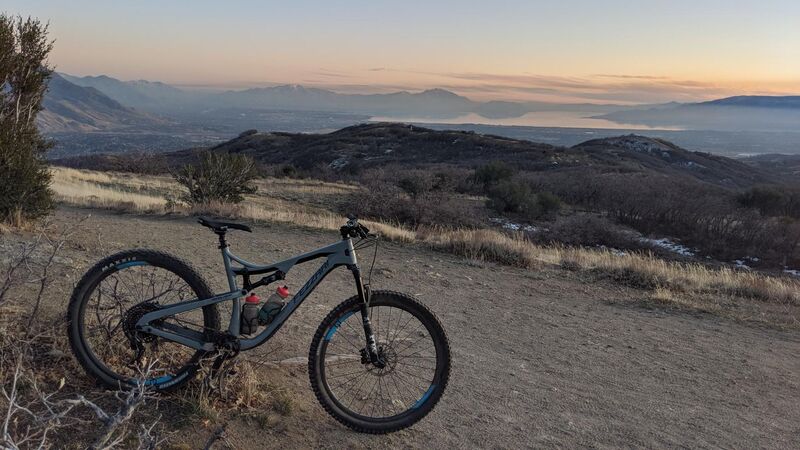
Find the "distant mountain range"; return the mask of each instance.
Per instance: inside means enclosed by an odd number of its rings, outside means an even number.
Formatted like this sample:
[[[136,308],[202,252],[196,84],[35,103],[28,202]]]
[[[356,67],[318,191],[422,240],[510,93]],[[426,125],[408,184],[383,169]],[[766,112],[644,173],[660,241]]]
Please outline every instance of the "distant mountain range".
[[[706,106],[729,106],[759,108],[783,108],[800,109],[800,96],[734,96],[721,99],[700,103],[697,105]]]
[[[692,130],[753,131],[800,131],[800,96],[735,96],[699,103],[674,103],[653,107],[637,108],[603,114],[594,117],[616,122],[621,124],[644,125],[656,128],[669,127]]]
[[[123,81],[103,75],[95,76],[78,77],[65,74],[59,74],[66,80],[78,86],[96,89],[109,97],[126,106],[155,113],[165,110],[173,109],[178,105],[185,104],[193,95],[183,90],[164,83],[141,80],[131,81]]]
[[[502,118],[517,117],[534,111],[584,111],[596,113],[605,113],[631,108],[626,106],[597,104],[557,104],[541,102],[515,102],[501,101],[479,102],[443,89],[431,89],[418,92],[402,91],[384,94],[345,94],[323,89],[294,85],[285,85],[210,93],[205,91],[182,89],[159,82],[143,81],[121,81],[104,75],[80,77],[62,74],[65,79],[79,86],[95,88],[121,104],[156,114],[180,116],[186,114],[196,114],[198,110],[264,109],[294,111],[326,111],[365,114],[370,116],[383,115],[424,118],[428,117],[449,118],[474,113],[490,118]]]
[[[67,132],[90,132],[116,130],[135,128],[150,128],[169,124],[168,120],[135,110],[109,97],[97,89],[90,87],[84,87],[73,84],[58,74],[54,74],[49,83],[47,93],[43,102],[44,109],[37,118],[40,128],[48,133]]]
[[[203,91],[182,89],[164,83],[143,80],[123,81],[105,75],[78,77],[65,74],[59,74],[66,80],[79,86],[94,88],[123,105],[152,113],[179,112],[198,107],[210,108],[279,109],[297,111],[336,111],[373,114],[407,114],[416,116],[476,113],[489,118],[518,117],[529,112],[544,111],[582,111],[612,114],[629,112],[633,115],[645,111],[668,111],[689,107],[745,107],[779,109],[800,109],[800,96],[737,96],[697,103],[671,103],[633,106],[583,103],[579,104],[558,104],[542,102],[525,102],[497,101],[479,102],[443,89],[436,88],[414,93],[405,91],[383,94],[344,94],[325,89],[307,87],[300,85],[284,85],[211,93]]]

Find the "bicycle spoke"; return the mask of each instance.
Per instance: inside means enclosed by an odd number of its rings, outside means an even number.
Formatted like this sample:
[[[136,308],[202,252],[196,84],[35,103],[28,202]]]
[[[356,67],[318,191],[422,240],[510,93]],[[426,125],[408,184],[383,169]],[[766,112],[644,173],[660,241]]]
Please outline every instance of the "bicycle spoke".
[[[131,320],[129,313],[133,308],[148,304],[155,308],[177,303],[190,296],[194,298],[193,292],[187,282],[172,272],[157,266],[148,265],[130,267],[116,271],[100,281],[93,293],[89,294],[90,302],[87,306],[91,308],[84,317],[85,337],[90,351],[110,370],[122,376],[135,377],[139,374],[138,369],[132,365],[136,353],[125,330],[125,320]],[[195,351],[185,346],[158,338],[150,337],[144,343],[144,359],[158,362],[153,368],[151,375],[166,375],[173,374],[191,359]],[[202,310],[195,310],[163,319],[194,330],[203,331],[205,327]]]

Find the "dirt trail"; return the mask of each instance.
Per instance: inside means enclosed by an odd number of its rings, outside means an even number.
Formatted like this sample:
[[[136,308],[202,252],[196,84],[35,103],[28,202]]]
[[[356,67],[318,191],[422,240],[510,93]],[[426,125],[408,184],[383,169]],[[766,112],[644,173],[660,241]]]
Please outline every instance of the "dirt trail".
[[[414,428],[383,437],[354,434],[326,416],[313,397],[303,364],[264,369],[264,375],[289,388],[297,401],[295,411],[266,430],[233,418],[229,427],[230,443],[238,448],[299,447],[500,447],[504,448],[547,447],[795,447],[800,441],[800,334],[747,326],[710,316],[655,310],[638,306],[645,293],[579,278],[575,274],[554,269],[533,272],[491,264],[479,264],[414,246],[383,243],[373,278],[374,289],[389,288],[415,294],[437,313],[449,334],[453,353],[452,380],[439,406]],[[124,216],[95,210],[59,209],[54,218],[60,224],[91,214],[74,238],[67,255],[79,273],[100,256],[121,249],[140,246],[169,251],[195,264],[219,291],[225,287],[214,235],[189,219]],[[326,312],[353,293],[349,272],[341,270],[329,276],[274,339],[248,356],[272,361],[305,356],[314,331]],[[232,250],[251,261],[273,261],[335,241],[337,234],[286,227],[257,225],[253,234],[231,233]],[[188,442],[200,443],[211,431],[189,426],[178,434]],[[311,263],[289,277],[289,285],[297,288],[317,266]],[[67,305],[64,295],[52,305],[56,310]]]

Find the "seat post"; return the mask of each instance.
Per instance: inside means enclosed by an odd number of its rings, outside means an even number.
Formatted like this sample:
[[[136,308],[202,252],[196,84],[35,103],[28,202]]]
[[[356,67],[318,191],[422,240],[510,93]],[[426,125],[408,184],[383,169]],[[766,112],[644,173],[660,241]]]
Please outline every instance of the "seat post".
[[[226,230],[219,230],[215,229],[214,232],[218,235],[219,241],[219,249],[223,249],[227,247],[228,247],[225,236],[226,234]]]

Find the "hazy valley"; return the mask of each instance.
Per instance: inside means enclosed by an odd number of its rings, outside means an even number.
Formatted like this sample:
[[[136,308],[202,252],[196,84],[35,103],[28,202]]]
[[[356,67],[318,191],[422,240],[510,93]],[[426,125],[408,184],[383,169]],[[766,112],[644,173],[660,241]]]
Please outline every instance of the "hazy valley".
[[[76,154],[136,151],[168,151],[226,141],[246,129],[310,133],[331,131],[371,120],[412,122],[431,128],[468,130],[569,147],[595,137],[609,137],[633,133],[666,139],[688,149],[734,156],[771,153],[796,154],[800,146],[800,135],[795,126],[798,118],[795,97],[786,97],[780,102],[768,102],[769,97],[733,98],[695,104],[672,103],[660,105],[626,106],[603,104],[561,104],[537,102],[475,101],[442,89],[433,89],[417,93],[401,92],[386,94],[341,94],[328,90],[291,85],[228,91],[182,89],[159,82],[141,81],[121,81],[107,76],[79,77],[61,74],[48,93],[46,110],[40,120],[43,130],[57,140],[51,157],[62,157]]]

